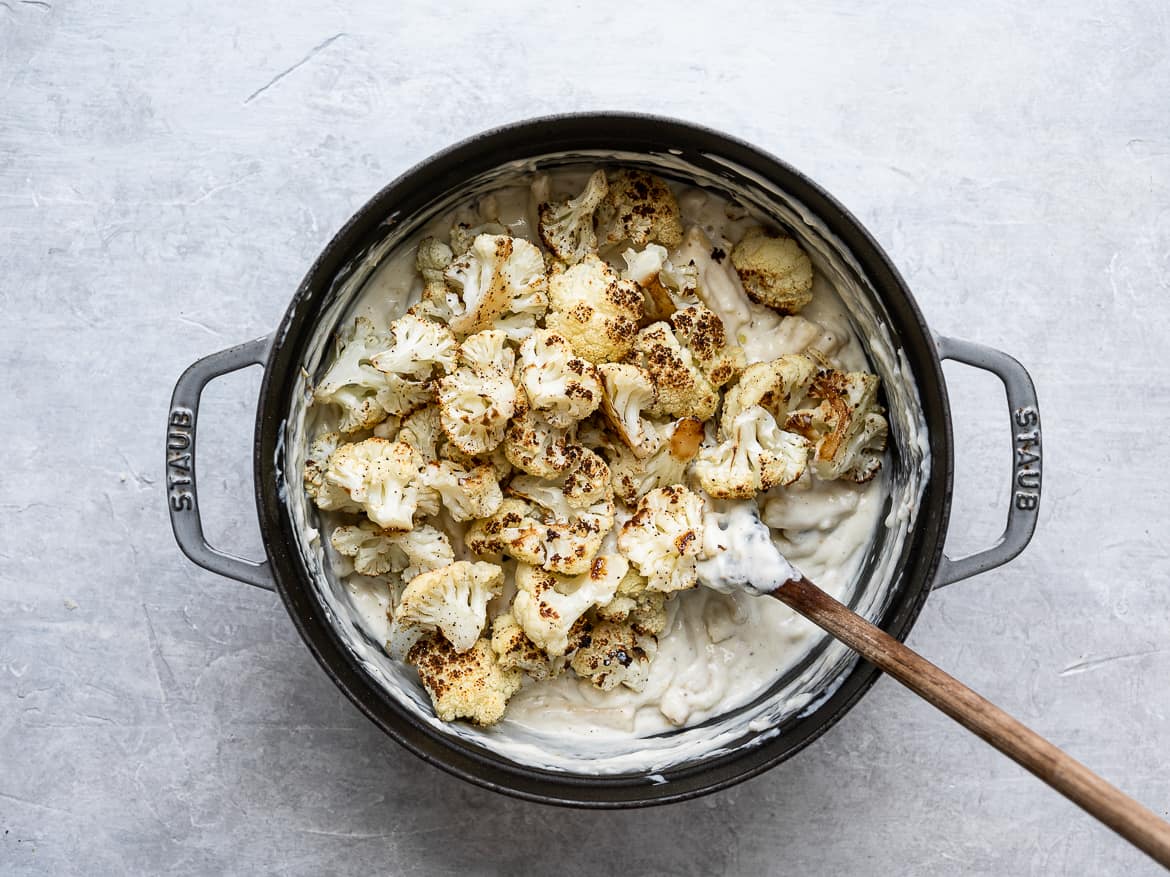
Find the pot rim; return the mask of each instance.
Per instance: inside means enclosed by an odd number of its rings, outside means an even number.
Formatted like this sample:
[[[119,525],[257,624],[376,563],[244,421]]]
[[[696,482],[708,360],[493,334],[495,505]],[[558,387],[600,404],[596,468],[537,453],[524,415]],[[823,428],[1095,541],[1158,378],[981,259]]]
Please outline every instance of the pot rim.
[[[725,756],[661,771],[666,783],[652,783],[643,775],[589,776],[538,769],[484,753],[438,733],[405,710],[362,670],[318,607],[295,546],[297,537],[278,490],[283,478],[282,434],[301,351],[336,272],[390,212],[386,205],[421,190],[442,191],[490,166],[565,149],[610,148],[633,152],[674,148],[679,138],[777,182],[820,219],[854,256],[893,319],[891,326],[910,360],[928,425],[931,461],[917,521],[905,550],[906,562],[897,572],[903,579],[878,624],[901,641],[908,635],[930,591],[942,555],[950,512],[953,474],[953,435],[945,379],[932,335],[906,283],[883,249],[856,217],[814,181],[784,161],[741,139],[686,121],[649,114],[590,112],[537,117],[499,126],[463,140],[412,166],[368,199],[336,233],[307,271],[273,336],[258,399],[254,447],[255,490],[261,528],[279,594],[301,638],[336,685],[380,729],[423,760],[475,785],[534,802],[594,809],[643,807],[692,799],[753,778],[799,752],[840,720],[875,682],[880,671],[858,660],[820,706],[772,739]],[[484,160],[494,152],[510,149],[512,154]],[[536,144],[520,156],[513,151],[524,144]],[[616,126],[621,133],[599,134]]]

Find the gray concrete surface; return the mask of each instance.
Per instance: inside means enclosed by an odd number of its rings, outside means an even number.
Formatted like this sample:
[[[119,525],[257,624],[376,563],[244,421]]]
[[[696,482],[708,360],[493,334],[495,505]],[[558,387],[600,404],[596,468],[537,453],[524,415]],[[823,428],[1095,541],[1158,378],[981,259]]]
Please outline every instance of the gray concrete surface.
[[[201,572],[178,555],[164,513],[162,426],[173,379],[194,358],[270,330],[317,250],[369,193],[430,152],[493,124],[557,110],[620,108],[680,115],[752,140],[811,174],[853,208],[900,265],[936,330],[1003,347],[1032,367],[1046,424],[1047,490],[1037,539],[1017,563],[938,593],[928,605],[910,643],[1163,814],[1170,808],[1170,646],[1166,455],[1170,413],[1166,351],[1170,313],[1170,17],[1163,3],[861,3],[682,9],[668,3],[447,5],[441,14],[423,3],[155,3],[6,0],[0,3],[0,441],[0,873],[13,874],[219,873],[1154,874],[1151,863],[1050,791],[887,680],[811,750],[761,778],[703,801],[639,813],[573,813],[506,800],[449,778],[390,743],[349,705],[312,661],[275,597]],[[1008,433],[1001,395],[992,379],[950,367],[960,457],[951,549],[980,546],[997,531],[1007,494]],[[260,552],[249,498],[248,435],[258,381],[255,372],[209,390],[201,450],[211,534],[225,547]]]

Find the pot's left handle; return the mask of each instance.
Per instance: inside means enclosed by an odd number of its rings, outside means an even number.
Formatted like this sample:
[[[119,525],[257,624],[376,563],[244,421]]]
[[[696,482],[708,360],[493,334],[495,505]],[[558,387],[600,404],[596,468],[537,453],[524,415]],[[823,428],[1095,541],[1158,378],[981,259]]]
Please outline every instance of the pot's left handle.
[[[168,417],[166,446],[168,503],[175,538],[182,552],[197,565],[227,577],[267,590],[274,590],[275,586],[269,562],[240,558],[212,547],[204,537],[198,501],[195,458],[197,417],[202,390],[213,379],[252,365],[265,363],[271,343],[270,336],[241,344],[198,360],[183,373],[176,384]]]

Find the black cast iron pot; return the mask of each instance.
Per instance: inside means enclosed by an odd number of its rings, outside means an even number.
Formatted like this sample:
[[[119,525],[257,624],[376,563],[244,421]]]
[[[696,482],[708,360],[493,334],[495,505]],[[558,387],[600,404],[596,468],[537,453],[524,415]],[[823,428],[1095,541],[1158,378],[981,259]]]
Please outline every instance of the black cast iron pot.
[[[460,777],[501,792],[543,802],[591,807],[645,806],[690,798],[746,780],[796,753],[835,723],[875,681],[878,671],[868,663],[846,660],[807,708],[785,715],[766,733],[748,732],[721,751],[657,771],[606,775],[538,769],[506,759],[483,746],[453,738],[409,709],[377,682],[351,648],[335,613],[322,603],[321,570],[314,567],[293,510],[300,480],[294,461],[294,408],[304,390],[302,368],[320,375],[323,343],[345,317],[342,297],[375,256],[471,191],[485,191],[505,168],[553,167],[582,161],[639,164],[661,174],[715,189],[784,225],[810,248],[825,247],[841,276],[864,292],[859,305],[869,316],[855,326],[874,359],[881,338],[889,356],[877,368],[896,371],[882,376],[891,413],[892,446],[887,463],[892,485],[913,481],[912,520],[900,540],[879,536],[865,561],[858,590],[880,569],[888,581],[883,599],[869,605],[870,618],[900,640],[905,639],[930,590],[1003,564],[1024,549],[1034,530],[1040,492],[1040,434],[1035,392],[1025,369],[1005,354],[974,344],[932,335],[896,268],[857,220],[814,182],[774,157],[726,135],[673,120],[645,116],[590,114],[536,119],[480,134],[423,162],[377,193],[337,234],[310,269],[274,334],[212,355],[190,366],[177,383],[168,420],[167,451],[169,505],[176,538],[185,555],[202,567],[259,587],[277,590],[301,636],[336,684],[379,727],[420,757]],[[952,429],[941,360],[956,360],[994,373],[1005,384],[1015,445],[1007,527],[993,548],[956,560],[942,555],[949,515],[953,462]],[[200,392],[212,378],[256,363],[265,367],[257,408],[254,465],[256,501],[268,558],[260,563],[233,557],[210,547],[202,536],[195,476],[195,438]],[[898,418],[899,405],[914,407],[914,417]],[[905,384],[897,395],[889,391],[900,380]],[[924,431],[906,427],[921,421]]]

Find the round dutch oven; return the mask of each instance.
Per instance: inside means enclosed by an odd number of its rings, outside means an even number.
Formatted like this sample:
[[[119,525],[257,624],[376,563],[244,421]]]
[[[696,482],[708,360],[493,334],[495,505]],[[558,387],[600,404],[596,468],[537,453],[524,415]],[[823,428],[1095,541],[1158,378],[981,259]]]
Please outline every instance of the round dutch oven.
[[[800,240],[819,270],[843,292],[856,331],[881,379],[892,432],[886,465],[888,515],[868,551],[850,604],[900,640],[906,637],[931,590],[1004,564],[1025,548],[1035,528],[1040,492],[1040,428],[1034,387],[1022,365],[1000,351],[931,333],[898,271],[863,226],[817,184],[783,162],[738,139],[682,122],[642,115],[589,114],[541,118],[486,132],[423,161],[378,193],[337,233],[308,272],[274,334],[206,357],[188,368],[175,386],[167,433],[168,496],[173,527],[180,548],[194,563],[231,578],[279,593],[298,632],[332,680],[382,730],[426,761],[489,789],[547,803],[592,807],[645,806],[690,798],[744,781],[795,754],[834,724],[872,685],[879,672],[825,636],[797,669],[740,711],[751,721],[723,717],[646,742],[670,752],[672,734],[689,745],[650,769],[591,770],[587,758],[565,770],[507,756],[482,738],[439,723],[418,702],[387,685],[378,643],[361,642],[311,534],[315,512],[304,499],[299,470],[304,454],[306,387],[324,371],[331,343],[354,297],[375,273],[380,258],[431,219],[519,174],[574,164],[627,164],[714,191],[781,225]],[[1004,383],[1015,442],[1006,529],[993,547],[959,559],[944,556],[953,472],[952,427],[941,361],[947,358],[989,371]],[[257,408],[253,462],[256,501],[267,557],[259,562],[233,557],[210,546],[203,537],[196,486],[195,439],[200,393],[209,380],[255,363],[265,368]]]

